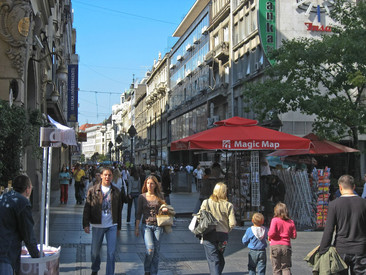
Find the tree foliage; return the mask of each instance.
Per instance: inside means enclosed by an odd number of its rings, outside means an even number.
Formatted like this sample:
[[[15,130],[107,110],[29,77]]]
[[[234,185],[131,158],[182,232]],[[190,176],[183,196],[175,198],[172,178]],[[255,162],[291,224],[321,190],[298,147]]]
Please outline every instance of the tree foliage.
[[[11,180],[21,172],[21,160],[24,147],[31,146],[34,158],[35,157],[41,158],[41,151],[39,145],[39,130],[42,123],[42,119],[40,111],[36,110],[30,110],[27,112],[24,108],[15,105],[9,106],[9,102],[5,101],[0,101],[0,179],[0,183],[5,185],[8,180]]]
[[[276,62],[273,66],[266,69],[263,81],[246,85],[243,92],[244,100],[253,111],[258,114],[260,120],[268,118],[268,114],[274,113],[285,113],[289,111],[299,111],[304,114],[315,115],[314,130],[317,134],[331,138],[342,138],[350,135],[356,148],[358,144],[358,134],[365,133],[366,117],[365,103],[366,67],[366,5],[363,0],[356,5],[343,0],[335,2],[337,3],[331,13],[331,17],[341,24],[332,27],[332,33],[323,35],[320,39],[299,38],[283,41],[283,45],[279,49],[272,51],[271,56]]]

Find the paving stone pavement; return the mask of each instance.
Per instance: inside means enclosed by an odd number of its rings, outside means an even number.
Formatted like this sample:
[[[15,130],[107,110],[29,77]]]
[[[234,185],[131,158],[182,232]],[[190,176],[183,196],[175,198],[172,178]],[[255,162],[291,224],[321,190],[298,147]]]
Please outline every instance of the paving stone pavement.
[[[91,235],[83,232],[82,225],[82,216],[83,206],[75,204],[74,188],[70,185],[69,194],[69,203],[65,205],[59,205],[59,191],[53,191],[51,196],[50,219],[50,245],[56,247],[61,246],[60,263],[60,274],[80,275],[91,274],[90,268],[91,264],[90,253]],[[194,274],[209,274],[203,247],[191,232],[187,228],[190,221],[189,217],[181,214],[192,212],[198,199],[198,193],[171,193],[171,203],[179,215],[175,220],[172,234],[164,234],[161,243],[161,248],[159,270],[159,275]],[[143,274],[143,261],[145,249],[142,237],[135,237],[133,219],[130,225],[126,223],[127,204],[123,208],[122,228],[118,236],[118,248],[116,260],[116,274],[126,274],[130,275]],[[230,275],[248,274],[247,267],[248,249],[243,247],[241,241],[245,227],[238,227],[229,234],[229,244],[225,252],[226,263],[224,273]],[[292,274],[296,275],[311,274],[311,269],[303,259],[307,253],[319,244],[322,232],[299,232],[297,239],[292,242],[293,248],[293,254],[292,259],[293,263]],[[105,274],[106,250],[105,241],[102,248],[102,263],[99,275]],[[267,249],[267,274],[272,274],[269,256],[269,249]]]

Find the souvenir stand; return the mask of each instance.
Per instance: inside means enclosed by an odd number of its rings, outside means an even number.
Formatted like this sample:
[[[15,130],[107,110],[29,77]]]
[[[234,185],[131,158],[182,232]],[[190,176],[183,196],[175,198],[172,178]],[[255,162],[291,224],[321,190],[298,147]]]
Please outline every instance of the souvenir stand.
[[[326,169],[318,169],[314,168],[312,172],[312,176],[314,184],[317,186],[317,192],[316,223],[316,228],[319,229],[323,229],[325,226],[327,215],[329,201],[330,191],[330,168],[326,167],[324,168]]]
[[[289,195],[286,195],[285,203],[289,205],[289,212],[297,227],[304,229],[308,228],[315,229],[323,229],[325,225],[326,221],[330,192],[330,168],[316,169],[311,161],[312,167],[311,171],[305,171],[278,170],[272,171],[280,176],[286,185],[286,189],[291,191]],[[280,156],[285,159],[293,157],[303,157],[298,159],[303,159],[318,155],[330,155],[334,154],[360,152],[358,150],[336,143],[322,139],[312,133],[303,137],[311,140],[311,147],[307,150],[277,150],[267,156]]]
[[[233,203],[236,217],[239,221],[250,220],[254,211],[260,211],[260,156],[259,151],[238,151],[233,153],[229,164],[227,176],[228,194],[229,200]]]
[[[249,218],[250,220],[251,211],[260,211],[260,151],[266,151],[280,149],[287,149],[291,150],[296,149],[305,150],[309,148],[310,144],[310,140],[262,127],[257,125],[257,121],[238,117],[234,117],[214,123],[218,126],[210,129],[173,142],[171,144],[171,151],[186,150],[212,150],[219,151],[227,155],[230,152],[226,165],[227,169],[226,178],[229,199],[234,205],[237,221],[240,223]]]

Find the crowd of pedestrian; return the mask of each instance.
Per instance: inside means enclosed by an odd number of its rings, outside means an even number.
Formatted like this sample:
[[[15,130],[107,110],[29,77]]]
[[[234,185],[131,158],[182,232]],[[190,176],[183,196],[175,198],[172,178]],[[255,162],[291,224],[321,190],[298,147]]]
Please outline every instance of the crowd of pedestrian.
[[[225,264],[224,254],[229,238],[229,233],[236,225],[234,207],[227,197],[227,187],[223,180],[226,174],[217,163],[202,170],[199,164],[195,169],[190,165],[157,167],[140,165],[128,167],[116,164],[112,167],[101,167],[76,164],[70,170],[64,165],[59,173],[60,193],[60,204],[68,204],[68,188],[70,184],[74,185],[77,204],[84,204],[82,224],[85,233],[92,234],[91,253],[92,266],[91,264],[92,275],[98,274],[101,263],[101,249],[104,237],[107,242],[107,261],[105,275],[115,274],[115,259],[117,239],[117,232],[121,229],[123,204],[127,204],[127,223],[133,222],[135,226],[135,235],[143,238],[146,250],[144,264],[145,275],[158,274],[160,243],[165,228],[157,224],[157,214],[168,210],[172,188],[172,175],[180,170],[194,175],[201,192],[198,211],[208,210],[217,221],[216,230],[212,231],[201,238],[209,268],[211,274],[222,274]],[[340,196],[329,203],[327,221],[319,248],[315,250],[322,264],[329,259],[328,253],[336,253],[339,259],[344,265],[343,269],[339,268],[335,274],[344,275],[349,274],[366,274],[366,200],[354,193],[355,186],[353,177],[344,174],[338,181]],[[248,247],[248,270],[250,275],[265,274],[267,263],[266,249],[268,244],[273,275],[291,274],[292,252],[291,240],[297,237],[296,227],[285,204],[280,200],[275,206],[268,227],[265,226],[266,217],[261,213],[254,213],[252,217],[253,226],[248,228],[242,238],[243,247]],[[32,189],[32,184],[28,176],[18,176],[14,181],[12,190],[0,196],[0,274],[11,274],[19,270],[22,241],[32,257],[40,257],[33,230],[33,221],[31,213],[29,199]]]

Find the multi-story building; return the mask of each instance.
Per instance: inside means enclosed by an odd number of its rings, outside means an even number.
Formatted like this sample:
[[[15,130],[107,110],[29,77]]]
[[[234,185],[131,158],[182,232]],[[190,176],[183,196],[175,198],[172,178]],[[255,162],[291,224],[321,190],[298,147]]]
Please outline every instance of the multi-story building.
[[[197,0],[173,34],[174,37],[180,37],[171,50],[170,55],[170,80],[169,103],[169,108],[167,116],[168,130],[168,142],[182,138],[201,131],[207,129],[207,120],[208,116],[207,107],[207,95],[210,91],[209,86],[210,67],[205,64],[205,57],[210,49],[210,44],[208,28],[209,27],[210,9],[209,0]],[[192,154],[187,155],[180,152],[170,154],[169,162],[191,162]]]
[[[68,104],[67,81],[67,65],[72,64],[77,64],[78,58],[75,52],[76,32],[72,27],[73,19],[73,14],[70,0],[61,1],[57,0],[53,1],[38,0],[30,1],[22,1],[6,0],[0,2],[1,17],[0,26],[0,99],[8,101],[19,106],[23,106],[25,110],[36,110],[45,115],[49,115],[55,120],[65,125],[73,126],[73,121],[67,119]],[[28,173],[34,185],[33,199],[35,210],[39,207],[41,193],[42,177],[41,160],[35,159],[32,153],[32,148],[24,148],[22,163],[23,172]],[[56,179],[62,164],[70,165],[71,154],[69,146],[59,148],[53,148],[52,161],[52,178]],[[58,187],[58,180],[52,180],[52,187]]]
[[[84,124],[79,127],[79,130],[86,133],[87,139],[87,141],[81,143],[81,149],[84,155],[87,162],[91,160],[93,155],[96,153],[101,154],[103,154],[103,140],[104,136],[102,133],[101,129],[103,125],[104,124]]]
[[[145,100],[146,110],[145,116],[147,128],[147,132],[148,150],[146,158],[147,159],[146,163],[160,166],[167,163],[168,150],[167,145],[167,120],[166,120],[168,101],[169,73],[168,58],[167,53],[162,59],[160,52],[157,62],[155,59],[154,64],[149,76],[146,81],[146,96]]]

